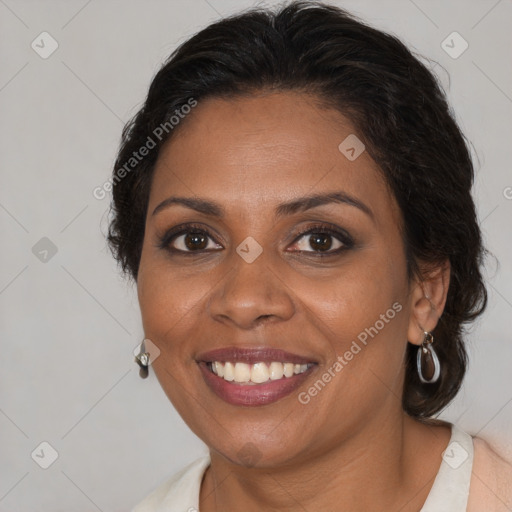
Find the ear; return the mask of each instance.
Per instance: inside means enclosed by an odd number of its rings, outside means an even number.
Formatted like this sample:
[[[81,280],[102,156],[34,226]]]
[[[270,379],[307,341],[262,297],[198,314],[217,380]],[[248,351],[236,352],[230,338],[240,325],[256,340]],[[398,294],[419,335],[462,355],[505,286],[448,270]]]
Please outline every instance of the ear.
[[[410,296],[411,300],[411,314],[409,322],[408,335],[408,339],[412,344],[420,345],[424,337],[424,332],[430,332],[434,330],[443,312],[445,306],[448,290],[450,278],[450,264],[448,260],[429,272],[420,280],[416,280],[413,285]]]

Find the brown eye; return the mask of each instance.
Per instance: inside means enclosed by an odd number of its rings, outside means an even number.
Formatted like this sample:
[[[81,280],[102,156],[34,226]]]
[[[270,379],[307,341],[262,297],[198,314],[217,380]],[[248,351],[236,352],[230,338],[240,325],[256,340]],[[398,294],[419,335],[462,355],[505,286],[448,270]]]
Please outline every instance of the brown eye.
[[[208,244],[208,237],[201,233],[191,233],[184,235],[184,241],[183,239],[184,244],[188,249],[193,250],[197,249],[201,250],[206,248]]]
[[[178,251],[189,252],[201,251],[211,249],[216,249],[221,247],[210,239],[212,238],[204,231],[190,231],[178,235],[169,241],[169,245],[174,249]]]
[[[332,244],[332,238],[330,235],[320,234],[310,235],[309,242],[310,246],[315,250],[322,251],[327,251],[331,248]]]
[[[167,232],[164,236],[160,238],[157,247],[161,249],[166,250],[172,253],[200,253],[206,251],[210,252],[212,250],[222,249],[222,246],[215,242],[214,237],[208,230],[200,226],[192,225],[180,225]]]
[[[317,230],[311,230],[301,235],[294,244],[297,248],[298,251],[307,252],[328,253],[334,253],[350,244],[341,242],[339,238],[345,238],[341,233],[336,235],[329,232],[324,232]]]

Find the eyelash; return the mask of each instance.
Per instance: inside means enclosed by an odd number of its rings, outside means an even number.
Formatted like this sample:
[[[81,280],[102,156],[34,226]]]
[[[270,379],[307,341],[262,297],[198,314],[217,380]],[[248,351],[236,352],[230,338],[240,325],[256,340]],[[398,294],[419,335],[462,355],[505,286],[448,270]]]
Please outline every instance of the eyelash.
[[[293,252],[310,253],[316,257],[326,257],[338,255],[347,250],[352,248],[355,244],[353,239],[345,230],[334,229],[325,224],[313,224],[298,233],[295,238],[293,244],[297,242],[303,237],[307,235],[320,234],[326,234],[336,239],[344,245],[333,251],[324,252],[312,250],[313,251],[295,251]],[[173,254],[200,254],[211,251],[211,249],[205,249],[193,251],[185,251],[170,247],[170,244],[179,236],[192,233],[197,234],[204,234],[216,243],[214,236],[209,230],[200,225],[191,223],[192,224],[179,225],[165,233],[158,241],[157,247]]]

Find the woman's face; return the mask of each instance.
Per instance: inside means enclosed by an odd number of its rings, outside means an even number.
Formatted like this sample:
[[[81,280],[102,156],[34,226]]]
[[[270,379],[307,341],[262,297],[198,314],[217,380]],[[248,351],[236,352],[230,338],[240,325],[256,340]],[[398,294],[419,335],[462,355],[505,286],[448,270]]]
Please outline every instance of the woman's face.
[[[393,415],[401,414],[403,361],[411,312],[411,301],[398,208],[369,154],[358,145],[352,124],[337,111],[319,109],[310,97],[292,92],[225,100],[213,99],[201,100],[160,154],[152,183],[138,281],[138,293],[145,335],[161,352],[152,365],[166,394],[189,426],[208,446],[238,464],[266,466],[300,461],[325,452],[356,433],[378,429]],[[234,376],[237,381],[251,376],[267,383],[240,383],[212,374],[207,362],[239,363]],[[278,377],[288,366],[271,363],[304,362],[298,375]],[[201,203],[170,202],[153,213],[155,208],[171,196]],[[231,379],[231,363],[219,368]],[[234,350],[209,356],[207,352],[225,348]],[[317,201],[304,199],[310,196],[323,196]],[[166,236],[178,226],[175,236]]]

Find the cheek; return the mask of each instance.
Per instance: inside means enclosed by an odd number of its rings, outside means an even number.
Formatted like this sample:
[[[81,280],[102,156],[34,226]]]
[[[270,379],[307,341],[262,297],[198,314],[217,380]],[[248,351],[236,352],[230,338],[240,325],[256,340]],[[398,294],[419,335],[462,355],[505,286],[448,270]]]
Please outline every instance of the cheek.
[[[306,276],[295,280],[294,287],[301,299],[316,317],[328,326],[337,327],[333,331],[334,335],[344,333],[356,334],[373,324],[390,308],[395,301],[403,300],[404,294],[403,280],[392,267],[400,264],[392,265],[385,261],[365,257],[358,261],[356,257],[353,262],[339,269],[320,279],[312,279]]]
[[[200,275],[188,276],[182,270],[170,270],[167,262],[159,263],[142,259],[139,273],[138,286],[138,298],[141,312],[145,335],[156,343],[162,352],[175,355],[180,351],[185,359],[190,359],[190,343],[173,343],[174,340],[182,341],[193,334],[195,330],[200,328],[198,317],[204,309],[204,305],[209,293],[215,286],[215,281],[212,273],[205,272]]]
[[[190,396],[195,394],[190,388],[189,384],[194,371],[198,371],[196,364],[191,357],[189,342],[199,326],[197,316],[201,308],[201,300],[205,295],[209,285],[206,279],[188,279],[178,272],[170,271],[168,265],[158,263],[148,258],[141,260],[137,289],[145,337],[149,339],[159,347],[160,355],[153,363],[152,368],[162,388],[171,402],[193,431],[200,435],[196,429],[197,425],[206,424],[211,420],[201,407],[194,407],[194,400],[190,401]]]
[[[304,310],[309,322],[313,322],[325,337],[329,344],[331,363],[341,355],[344,360],[343,373],[359,386],[362,380],[379,378],[391,383],[401,368],[408,324],[407,313],[407,285],[405,269],[405,261],[401,261],[399,253],[394,257],[388,257],[385,252],[379,250],[379,257],[375,254],[355,259],[340,271],[323,280],[299,279],[296,283],[297,294],[304,304]]]

